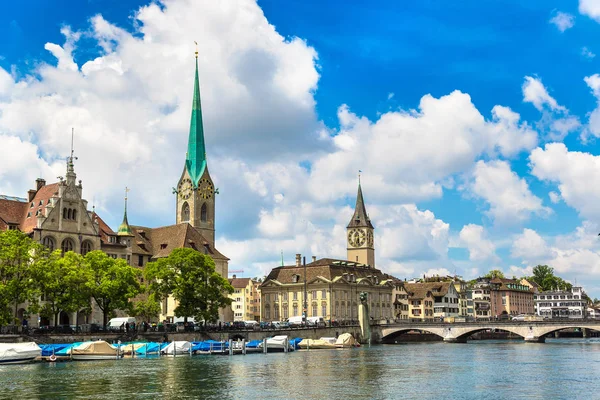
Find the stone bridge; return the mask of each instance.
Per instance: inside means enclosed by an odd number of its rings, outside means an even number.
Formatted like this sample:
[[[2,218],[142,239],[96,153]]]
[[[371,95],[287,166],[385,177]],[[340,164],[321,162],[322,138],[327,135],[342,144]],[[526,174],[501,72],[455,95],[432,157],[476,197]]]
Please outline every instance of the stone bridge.
[[[600,320],[550,320],[546,321],[504,321],[443,323],[439,322],[402,322],[376,325],[372,327],[372,342],[384,342],[392,340],[395,336],[412,331],[418,331],[437,335],[447,342],[466,342],[468,337],[480,331],[493,330],[500,330],[510,332],[523,337],[525,341],[543,343],[546,335],[563,329],[572,328],[590,329],[600,331]]]

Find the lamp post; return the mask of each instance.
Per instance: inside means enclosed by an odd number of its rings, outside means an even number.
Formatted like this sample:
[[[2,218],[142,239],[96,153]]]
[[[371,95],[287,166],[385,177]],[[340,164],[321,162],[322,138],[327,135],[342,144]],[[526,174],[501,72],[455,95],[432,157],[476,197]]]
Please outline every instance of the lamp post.
[[[304,292],[303,313],[303,321],[306,326],[307,318],[307,275],[306,262],[306,258],[304,255],[303,259],[304,277]]]

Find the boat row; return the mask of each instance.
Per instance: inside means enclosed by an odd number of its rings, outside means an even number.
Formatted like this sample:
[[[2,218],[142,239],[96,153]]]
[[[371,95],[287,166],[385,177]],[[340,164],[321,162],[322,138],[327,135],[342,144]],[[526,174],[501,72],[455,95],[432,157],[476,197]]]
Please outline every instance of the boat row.
[[[52,362],[67,360],[83,361],[88,360],[112,360],[126,357],[171,356],[206,354],[238,354],[284,352],[290,352],[300,349],[330,349],[354,347],[358,345],[351,334],[343,334],[336,338],[322,338],[317,340],[296,338],[290,339],[284,335],[246,342],[242,341],[218,341],[210,340],[197,342],[177,341],[161,343],[157,342],[138,342],[111,344],[102,340],[79,342],[67,344],[43,344],[39,345],[34,342],[20,343],[0,343],[0,364],[17,364],[29,362],[36,360],[44,360]]]

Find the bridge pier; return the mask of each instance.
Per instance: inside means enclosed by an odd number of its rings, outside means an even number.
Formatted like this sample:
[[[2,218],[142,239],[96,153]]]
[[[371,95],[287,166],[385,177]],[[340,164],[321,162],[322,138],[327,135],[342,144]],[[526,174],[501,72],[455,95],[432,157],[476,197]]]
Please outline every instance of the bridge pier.
[[[459,338],[449,337],[445,337],[443,340],[444,342],[449,343],[467,343],[467,338]]]
[[[526,337],[524,338],[525,342],[532,343],[545,343],[545,336],[535,337],[531,336],[533,337]]]

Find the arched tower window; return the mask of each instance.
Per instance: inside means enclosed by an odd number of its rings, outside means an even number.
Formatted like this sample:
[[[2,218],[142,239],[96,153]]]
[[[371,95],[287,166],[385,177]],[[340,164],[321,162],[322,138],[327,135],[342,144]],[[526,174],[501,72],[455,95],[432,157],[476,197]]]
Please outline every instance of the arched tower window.
[[[206,203],[202,205],[201,210],[201,220],[202,222],[206,222],[207,220],[207,207]]]
[[[188,222],[190,219],[190,208],[187,202],[185,202],[182,207],[181,218],[183,222]]]
[[[61,248],[62,252],[65,253],[69,251],[73,251],[75,246],[73,240],[69,238],[67,238],[62,241]]]
[[[72,211],[73,210],[69,209],[67,211],[67,219],[71,220],[72,218]]]
[[[77,211],[74,209],[72,213],[72,219],[75,220],[77,219]]]
[[[51,251],[54,251],[56,247],[56,243],[53,237],[49,236],[43,237],[42,244],[46,247]]]
[[[84,255],[91,251],[92,251],[93,247],[91,242],[86,240],[86,241],[83,242],[81,248],[81,254]]]
[[[67,219],[67,208],[63,208],[63,219]]]

